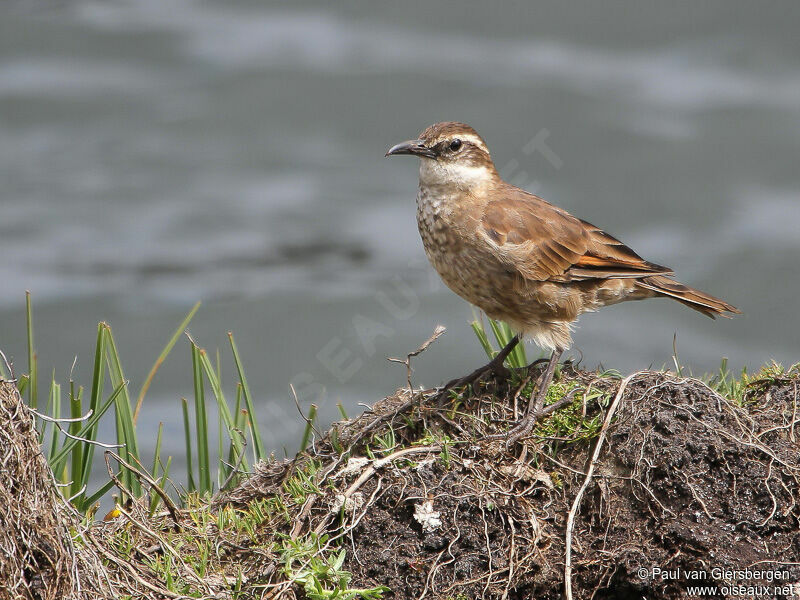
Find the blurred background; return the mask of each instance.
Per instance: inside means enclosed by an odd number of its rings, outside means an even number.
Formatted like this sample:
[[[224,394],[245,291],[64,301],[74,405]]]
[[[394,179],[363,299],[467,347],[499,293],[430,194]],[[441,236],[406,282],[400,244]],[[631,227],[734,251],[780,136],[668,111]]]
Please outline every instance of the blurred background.
[[[170,334],[197,300],[204,302],[189,331],[210,352],[219,347],[231,382],[226,332],[234,332],[257,402],[268,447],[294,451],[302,424],[287,388],[293,381],[303,406],[320,404],[323,424],[335,417],[337,401],[353,413],[405,384],[405,368],[385,360],[414,350],[441,322],[449,331],[415,363],[414,384],[432,386],[469,371],[486,359],[468,325],[473,310],[441,284],[425,259],[415,222],[417,160],[383,157],[385,150],[439,120],[464,120],[483,134],[504,177],[614,234],[651,261],[672,266],[680,280],[737,304],[744,316],[715,322],[668,300],[624,304],[582,317],[572,352],[587,369],[602,365],[624,371],[672,364],[673,335],[681,362],[696,374],[716,370],[724,355],[736,371],[774,359],[788,364],[799,360],[800,230],[800,4],[793,0],[765,5],[742,0],[665,3],[620,2],[452,3],[200,1],[178,0],[4,2],[0,14],[0,349],[26,370],[24,291],[31,289],[41,373],[66,381],[76,355],[75,378],[88,386],[97,321],[110,322],[133,390],[137,389]],[[139,422],[142,444],[165,422],[164,454],[183,455],[179,399],[193,394],[188,343],[182,339],[154,381]]]

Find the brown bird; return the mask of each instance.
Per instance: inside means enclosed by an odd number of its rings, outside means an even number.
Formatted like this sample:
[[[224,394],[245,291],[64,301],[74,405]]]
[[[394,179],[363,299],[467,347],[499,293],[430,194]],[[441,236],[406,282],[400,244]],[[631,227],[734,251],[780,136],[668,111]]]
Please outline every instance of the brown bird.
[[[508,436],[514,440],[529,432],[539,415],[559,357],[571,344],[571,326],[581,314],[623,301],[660,297],[670,297],[712,318],[741,311],[726,302],[673,280],[671,269],[647,261],[611,235],[528,192],[501,180],[485,142],[472,127],[454,121],[432,124],[415,139],[392,146],[385,156],[407,154],[420,157],[417,222],[427,257],[449,288],[492,318],[506,321],[517,335],[488,365],[444,387],[472,382],[491,369],[500,371],[507,355],[523,337],[553,352],[524,419]]]

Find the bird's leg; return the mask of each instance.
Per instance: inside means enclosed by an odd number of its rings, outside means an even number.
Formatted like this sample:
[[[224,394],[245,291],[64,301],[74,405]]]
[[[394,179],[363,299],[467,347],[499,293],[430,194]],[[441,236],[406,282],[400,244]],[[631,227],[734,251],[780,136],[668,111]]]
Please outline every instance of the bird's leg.
[[[536,422],[541,415],[544,407],[544,403],[548,390],[553,378],[556,366],[563,351],[559,349],[555,349],[551,355],[544,372],[541,376],[538,383],[538,388],[535,395],[531,395],[526,413],[522,420],[507,434],[507,447],[526,435],[532,430]]]
[[[517,345],[520,341],[520,335],[515,335],[510,341],[490,362],[467,375],[463,377],[454,379],[443,386],[438,392],[437,397],[440,398],[449,390],[473,383],[478,380],[485,374],[491,372],[502,374],[507,374],[507,370],[504,366],[504,361]]]

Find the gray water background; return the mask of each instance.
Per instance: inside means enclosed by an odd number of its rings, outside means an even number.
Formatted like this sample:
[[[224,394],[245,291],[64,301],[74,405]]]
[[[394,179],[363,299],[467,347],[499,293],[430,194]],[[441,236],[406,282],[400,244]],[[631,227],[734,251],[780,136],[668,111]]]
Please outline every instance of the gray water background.
[[[337,401],[353,413],[405,383],[405,369],[385,361],[414,349],[441,322],[449,331],[415,363],[414,383],[431,386],[472,369],[485,359],[468,325],[473,309],[441,285],[425,260],[415,223],[416,160],[382,157],[387,147],[442,119],[468,121],[484,136],[506,177],[614,234],[652,261],[672,266],[681,280],[735,303],[745,315],[715,322],[670,301],[627,303],[581,318],[574,351],[588,369],[601,364],[624,371],[671,364],[675,334],[680,360],[697,374],[714,370],[725,355],[733,368],[798,360],[800,273],[800,5],[796,2],[548,2],[526,3],[338,2],[334,3],[160,0],[4,2],[0,10],[0,348],[25,371],[24,290],[33,292],[37,344],[44,379],[54,367],[63,383],[76,356],[75,379],[88,386],[96,325],[101,319],[111,323],[134,395],[169,334],[197,299],[204,303],[190,330],[201,345],[222,353],[226,388],[233,397],[226,331],[234,332],[254,391],[266,444],[277,451],[294,451],[302,425],[287,388],[294,380],[303,406],[320,403],[323,423],[335,418]],[[164,454],[184,456],[179,398],[193,396],[188,343],[182,340],[155,380],[140,419],[140,446],[151,448],[158,422],[165,423]],[[533,139],[544,140],[550,152],[530,151]]]

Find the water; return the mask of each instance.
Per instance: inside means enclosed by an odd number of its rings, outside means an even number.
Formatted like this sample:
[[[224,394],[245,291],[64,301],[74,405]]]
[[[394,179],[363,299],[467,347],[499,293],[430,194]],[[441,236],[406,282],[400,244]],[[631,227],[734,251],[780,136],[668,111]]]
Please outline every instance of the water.
[[[270,448],[294,450],[302,426],[287,388],[294,381],[303,407],[317,401],[325,421],[334,418],[338,401],[352,413],[405,383],[405,369],[384,359],[410,352],[442,322],[449,332],[415,362],[414,383],[433,385],[472,369],[484,358],[468,326],[472,309],[441,285],[425,261],[415,224],[416,162],[410,159],[383,159],[384,150],[438,120],[466,120],[484,135],[506,177],[613,233],[652,261],[672,266],[682,281],[720,296],[745,310],[741,318],[713,322],[675,303],[657,301],[616,306],[580,320],[575,352],[590,369],[599,363],[624,371],[671,363],[675,333],[680,360],[697,373],[716,369],[724,355],[736,369],[774,359],[788,363],[800,360],[798,319],[800,228],[800,37],[796,33],[800,7],[793,1],[764,5],[737,1],[642,6],[639,2],[537,3],[535,8],[469,1],[447,6],[423,2],[334,4],[152,0],[112,3],[76,0],[5,3],[0,17],[0,348],[25,368],[24,289],[33,292],[42,374],[55,368],[63,382],[77,354],[76,378],[87,382],[97,321],[111,322],[134,392],[174,327],[197,299],[204,303],[190,330],[199,343],[226,356],[228,330],[236,334]],[[156,379],[142,414],[141,446],[148,446],[159,421],[166,422],[165,453],[183,456],[178,399],[192,395],[188,346],[182,341]],[[524,150],[536,134],[543,135],[554,156]],[[224,358],[228,384],[234,375]]]

